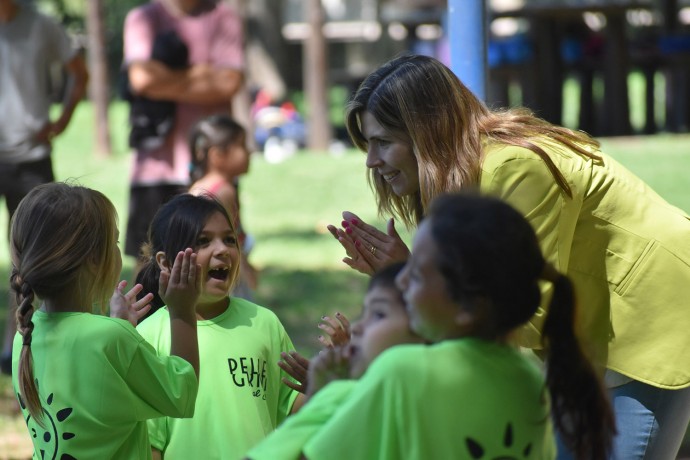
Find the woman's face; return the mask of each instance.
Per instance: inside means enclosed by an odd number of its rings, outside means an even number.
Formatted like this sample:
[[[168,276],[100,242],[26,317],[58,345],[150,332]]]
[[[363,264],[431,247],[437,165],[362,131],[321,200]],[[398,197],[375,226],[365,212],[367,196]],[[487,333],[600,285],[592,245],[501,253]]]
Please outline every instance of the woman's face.
[[[368,144],[366,165],[378,174],[389,184],[396,195],[403,196],[416,193],[419,189],[418,165],[410,141],[393,134],[385,129],[370,112],[364,111],[361,118],[362,132]]]
[[[452,300],[445,280],[436,263],[439,249],[432,237],[430,223],[428,219],[421,223],[415,236],[411,255],[402,271],[395,280],[401,290],[407,307],[410,320],[410,326],[412,330],[429,341],[436,342],[446,339],[462,336],[458,319],[462,309]]]

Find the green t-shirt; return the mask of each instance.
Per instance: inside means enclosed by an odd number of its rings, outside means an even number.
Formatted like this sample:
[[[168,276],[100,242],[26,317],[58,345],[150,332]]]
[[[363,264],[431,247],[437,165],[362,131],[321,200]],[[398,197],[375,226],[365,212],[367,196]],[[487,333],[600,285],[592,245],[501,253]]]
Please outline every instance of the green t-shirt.
[[[37,310],[33,316],[34,328],[31,347],[34,373],[45,414],[43,427],[37,424],[26,409],[22,409],[34,447],[34,459],[60,458],[145,459],[151,456],[146,420],[164,415],[179,417],[192,417],[198,384],[192,365],[181,358],[158,356],[156,352],[127,321],[84,313],[47,313]],[[13,386],[18,396],[18,364],[23,338],[17,333],[13,348]]]
[[[309,460],[328,459],[445,459],[512,458],[553,459],[557,455],[550,416],[549,399],[542,375],[537,368],[516,350],[504,345],[473,339],[462,339],[442,342],[433,346],[415,345],[401,345],[388,350],[375,360],[340,409],[304,447],[304,453]]]
[[[329,384],[311,398],[296,414],[292,415],[272,433],[246,454],[251,460],[267,460],[298,459],[305,445],[333,415],[348,397],[358,381],[352,380],[339,380]]]
[[[274,313],[244,299],[232,297],[229,308],[216,318],[197,322],[200,359],[200,378],[195,417],[188,419],[161,418],[149,422],[149,434],[152,446],[164,452],[166,459],[231,459],[240,458],[252,447],[277,427],[287,416],[298,393],[285,386],[280,378],[287,375],[277,366],[281,352],[295,349],[282,325]],[[140,332],[160,353],[167,353],[170,347],[169,312],[163,308],[137,326]]]

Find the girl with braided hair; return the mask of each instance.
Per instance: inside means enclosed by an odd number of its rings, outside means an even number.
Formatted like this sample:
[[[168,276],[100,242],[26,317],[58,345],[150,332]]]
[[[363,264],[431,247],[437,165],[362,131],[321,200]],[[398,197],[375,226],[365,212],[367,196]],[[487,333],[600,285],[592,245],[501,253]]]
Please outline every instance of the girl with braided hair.
[[[178,253],[171,271],[162,273],[160,295],[166,299],[173,321],[170,357],[161,356],[139,335],[133,325],[148,310],[152,295],[144,295],[138,302],[135,297],[143,290],[140,284],[124,294],[125,281],[117,282],[122,265],[118,242],[117,218],[114,206],[102,193],[84,187],[59,183],[50,183],[34,188],[21,202],[11,222],[10,245],[12,264],[11,287],[18,297],[17,332],[13,346],[13,384],[38,458],[151,458],[145,420],[165,415],[192,417],[198,386],[198,352],[194,306],[200,291],[196,255],[189,249]],[[91,313],[96,309],[105,310],[110,296],[110,317]]]

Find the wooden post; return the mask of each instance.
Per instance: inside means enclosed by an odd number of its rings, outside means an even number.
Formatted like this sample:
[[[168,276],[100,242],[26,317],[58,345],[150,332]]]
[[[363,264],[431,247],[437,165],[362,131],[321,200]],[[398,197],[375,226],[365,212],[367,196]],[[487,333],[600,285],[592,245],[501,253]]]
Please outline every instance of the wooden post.
[[[303,74],[305,83],[305,94],[308,108],[307,146],[310,150],[327,152],[332,136],[332,128],[329,118],[327,92],[327,68],[326,40],[323,34],[324,14],[321,0],[308,0],[307,5],[308,22],[311,30],[309,35],[304,44]]]
[[[87,14],[86,18],[87,26],[88,48],[88,65],[90,77],[88,90],[94,113],[96,133],[95,146],[96,152],[101,155],[108,156],[112,154],[111,141],[108,120],[109,86],[108,82],[107,61],[105,49],[102,0],[90,0],[86,1]]]

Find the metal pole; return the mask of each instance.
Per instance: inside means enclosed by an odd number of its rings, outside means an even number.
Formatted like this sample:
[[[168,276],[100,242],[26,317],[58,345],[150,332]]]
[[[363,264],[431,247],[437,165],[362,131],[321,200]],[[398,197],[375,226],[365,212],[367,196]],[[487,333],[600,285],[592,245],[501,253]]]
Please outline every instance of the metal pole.
[[[486,100],[487,74],[487,23],[486,0],[448,0],[448,31],[451,65],[451,69],[472,92],[481,100]]]

